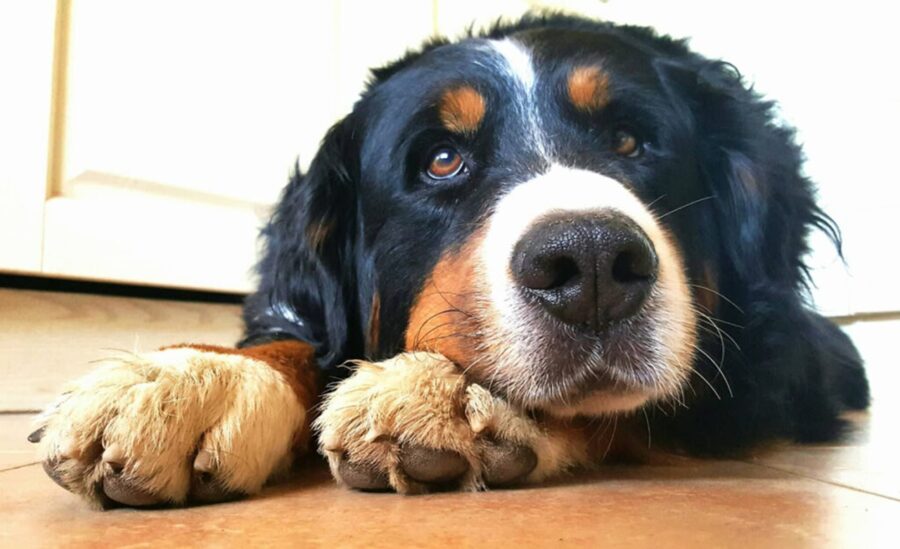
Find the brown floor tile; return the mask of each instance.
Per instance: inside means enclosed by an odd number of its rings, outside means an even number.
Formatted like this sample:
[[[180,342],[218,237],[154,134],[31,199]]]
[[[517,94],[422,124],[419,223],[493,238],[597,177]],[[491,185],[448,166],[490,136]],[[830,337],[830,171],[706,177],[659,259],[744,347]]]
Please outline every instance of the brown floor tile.
[[[745,461],[691,461],[668,467],[605,467],[601,471],[544,487],[476,494],[441,494],[419,497],[355,493],[336,487],[320,465],[289,483],[270,488],[257,498],[235,503],[186,509],[141,511],[127,510],[95,511],[51,482],[37,465],[27,465],[35,455],[25,439],[29,431],[30,416],[0,414],[0,547],[113,546],[385,546],[533,546],[796,547],[895,547],[895,531],[900,512],[900,475],[896,468],[897,445],[896,424],[900,416],[900,401],[893,393],[898,383],[891,346],[900,330],[897,320],[847,326],[867,360],[875,399],[872,411],[857,418],[859,430],[843,444],[824,446],[783,446]]]
[[[191,509],[139,511],[130,510],[94,511],[50,482],[37,465],[0,473],[0,486],[5,495],[0,502],[0,544],[5,546],[64,545],[72,547],[106,545],[125,547],[150,546],[266,546],[270,545],[398,547],[409,546],[613,546],[720,547],[847,546],[870,547],[887,544],[900,510],[899,502],[747,464],[735,462],[703,462],[676,467],[609,467],[598,473],[540,488],[470,494],[450,493],[416,497],[351,492],[334,486],[322,466],[284,485],[274,487],[252,500]]]
[[[893,449],[887,452],[883,446],[851,445],[844,446],[788,446],[749,460],[754,463],[764,465],[795,474],[890,497],[900,501],[900,472],[897,468],[898,452]]]
[[[31,431],[32,414],[0,414],[0,471],[30,463],[35,463],[35,451],[33,446],[25,439]]]
[[[231,345],[239,339],[241,332],[240,305],[184,302],[123,297],[5,289],[0,287],[0,412],[41,410],[58,395],[64,384],[94,368],[98,359],[127,357],[130,352],[151,351],[162,346],[190,342]]]

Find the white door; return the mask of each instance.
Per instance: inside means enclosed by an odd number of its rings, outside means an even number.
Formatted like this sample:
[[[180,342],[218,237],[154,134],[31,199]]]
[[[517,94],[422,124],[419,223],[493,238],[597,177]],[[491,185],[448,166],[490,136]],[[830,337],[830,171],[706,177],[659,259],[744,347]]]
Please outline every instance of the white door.
[[[28,152],[0,165],[4,214],[0,229],[23,236],[0,252],[0,270],[109,281],[235,292],[250,292],[260,229],[299,157],[300,166],[307,166],[327,128],[351,107],[367,78],[368,68],[396,57],[434,33],[433,6],[428,2],[404,2],[403,10],[385,18],[385,6],[367,1],[247,3],[92,0],[86,3],[63,0],[56,35],[59,55],[53,64],[54,3],[34,3],[25,19],[12,7],[0,7],[4,72],[22,76],[15,96],[3,97],[2,108],[16,115],[14,128],[1,123],[3,144],[11,140]],[[51,75],[56,67],[57,101],[51,102]],[[50,133],[50,103],[57,105],[54,130]],[[57,145],[47,156],[48,139]]]
[[[53,2],[2,2],[0,6],[0,74],[3,80],[0,90],[0,270],[15,272],[40,272],[43,205],[46,195],[52,78],[55,13]]]

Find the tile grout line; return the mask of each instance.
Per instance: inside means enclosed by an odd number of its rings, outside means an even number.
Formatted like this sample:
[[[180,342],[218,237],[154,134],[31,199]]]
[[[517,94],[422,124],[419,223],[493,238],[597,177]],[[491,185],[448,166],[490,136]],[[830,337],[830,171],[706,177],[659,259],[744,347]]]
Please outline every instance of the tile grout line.
[[[0,409],[0,417],[21,416],[26,416],[39,414],[43,410],[37,409],[28,409],[24,408],[22,409]]]
[[[0,474],[28,467],[39,464],[39,461],[35,461],[31,462],[13,466],[2,468],[0,468]]]
[[[771,465],[763,464],[745,460],[737,460],[742,463],[758,467],[785,473],[795,477],[818,482],[850,490],[868,495],[874,496],[895,502],[900,503],[900,498],[868,490],[854,486],[837,482],[832,480],[824,479],[804,474],[791,470]]]

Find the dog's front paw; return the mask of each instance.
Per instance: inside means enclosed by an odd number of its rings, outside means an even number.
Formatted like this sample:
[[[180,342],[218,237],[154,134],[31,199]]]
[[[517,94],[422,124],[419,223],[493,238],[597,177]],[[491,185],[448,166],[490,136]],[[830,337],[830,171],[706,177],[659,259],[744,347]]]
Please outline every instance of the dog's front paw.
[[[289,466],[294,434],[304,427],[306,413],[284,379],[265,363],[239,355],[185,348],[174,348],[118,360],[110,360],[71,386],[65,394],[40,417],[39,429],[28,438],[39,443],[45,471],[60,485],[102,507],[117,503],[132,506],[212,502],[221,501],[256,492],[272,474]]]
[[[366,490],[393,489],[401,493],[417,493],[446,488],[473,490],[536,481],[584,460],[585,449],[572,441],[565,433],[546,429],[479,385],[468,383],[457,367],[441,355],[419,352],[402,354],[381,363],[360,362],[352,376],[340,383],[326,398],[315,427],[319,432],[320,451],[327,457],[334,477],[349,487]]]

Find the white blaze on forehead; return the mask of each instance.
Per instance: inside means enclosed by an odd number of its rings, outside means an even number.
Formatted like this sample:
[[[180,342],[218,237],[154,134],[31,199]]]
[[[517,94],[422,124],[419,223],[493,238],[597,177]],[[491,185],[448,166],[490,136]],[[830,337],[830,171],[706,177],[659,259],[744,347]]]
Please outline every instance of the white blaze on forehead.
[[[523,123],[527,125],[533,142],[542,156],[547,158],[547,149],[544,136],[539,123],[540,119],[534,94],[536,79],[532,56],[527,47],[520,42],[509,37],[502,40],[491,40],[487,42],[490,48],[500,58],[502,71],[515,82],[519,93],[509,99],[516,108]]]
[[[524,89],[530,93],[533,88],[535,80],[534,70],[530,53],[521,43],[510,38],[500,40],[493,40],[489,41],[490,46],[502,57],[506,64],[510,74],[520,81]]]

